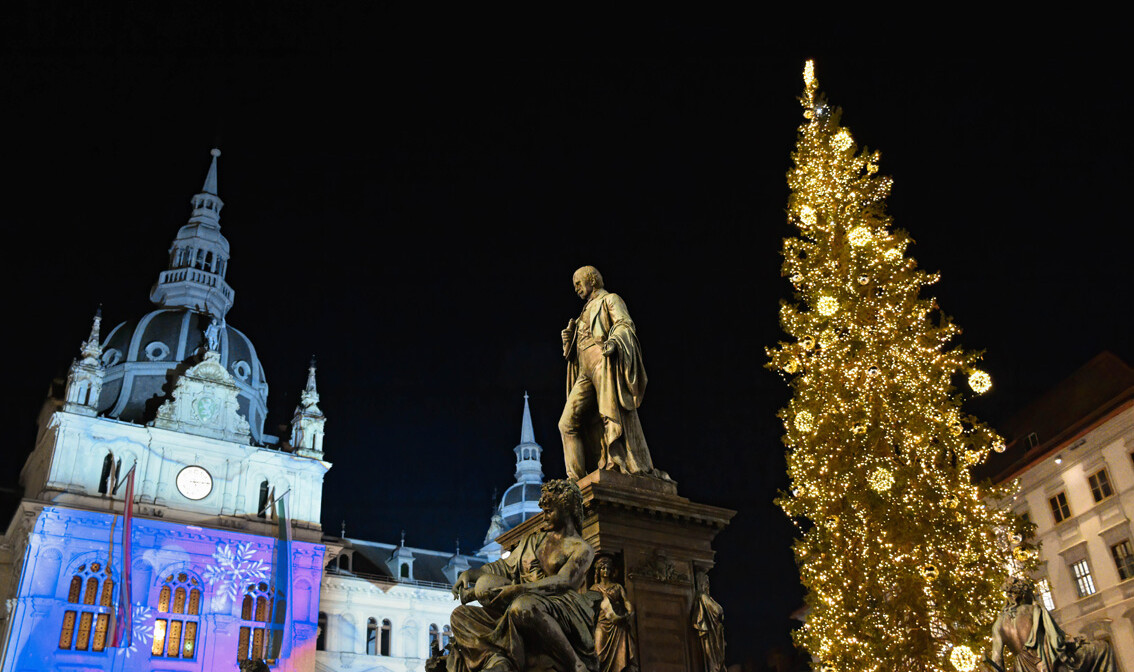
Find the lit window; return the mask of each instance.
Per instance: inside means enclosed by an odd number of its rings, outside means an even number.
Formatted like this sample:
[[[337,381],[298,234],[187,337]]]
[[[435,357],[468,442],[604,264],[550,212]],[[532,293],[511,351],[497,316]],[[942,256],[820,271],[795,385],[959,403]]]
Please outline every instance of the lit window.
[[[1104,468],[1091,475],[1088,479],[1092,494],[1095,502],[1100,502],[1113,494],[1113,492],[1106,469]]]
[[[1036,591],[1045,609],[1049,611],[1054,611],[1055,607],[1051,591],[1050,584],[1047,578],[1043,578],[1036,581]]]
[[[1066,497],[1064,492],[1060,492],[1053,497],[1049,499],[1050,505],[1056,524],[1070,517],[1070,512]]]
[[[1071,565],[1071,569],[1076,585],[1077,593],[1080,598],[1094,594],[1096,590],[1087,560],[1084,559]]]
[[[431,656],[435,656],[440,655],[441,650],[440,637],[440,631],[437,624],[431,624],[429,628],[429,648]]]
[[[76,607],[65,611],[60,633],[59,648],[100,652],[106,649],[114,594],[115,581],[108,575],[104,562],[91,562],[78,567],[70,582],[68,594],[68,603]]]
[[[272,599],[267,582],[248,585],[243,599],[241,613],[241,626],[239,630],[237,661],[262,659],[271,665],[275,660],[267,656],[271,655],[269,648],[270,622],[272,618]]]
[[[378,651],[378,627],[376,619],[373,618],[369,618],[367,623],[366,642],[366,655],[377,655]]]
[[[1121,579],[1124,580],[1134,577],[1134,551],[1129,540],[1124,540],[1118,544],[1111,546],[1111,552]]]
[[[160,590],[151,652],[152,656],[191,659],[195,658],[199,626],[199,618],[202,595],[202,585],[196,577],[183,572],[166,576]]]

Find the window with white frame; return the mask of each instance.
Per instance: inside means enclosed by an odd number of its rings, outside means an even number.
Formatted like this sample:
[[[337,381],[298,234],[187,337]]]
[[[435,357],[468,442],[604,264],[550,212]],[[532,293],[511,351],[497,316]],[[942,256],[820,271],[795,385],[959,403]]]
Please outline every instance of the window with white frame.
[[[1087,560],[1083,559],[1073,563],[1070,567],[1075,583],[1077,592],[1080,598],[1086,597],[1094,594],[1096,590]]]
[[[1045,609],[1049,611],[1054,611],[1055,607],[1051,590],[1050,583],[1046,577],[1036,580],[1036,593]]]
[[[1095,503],[1100,502],[1112,495],[1113,491],[1106,468],[1102,468],[1088,477],[1090,487]]]

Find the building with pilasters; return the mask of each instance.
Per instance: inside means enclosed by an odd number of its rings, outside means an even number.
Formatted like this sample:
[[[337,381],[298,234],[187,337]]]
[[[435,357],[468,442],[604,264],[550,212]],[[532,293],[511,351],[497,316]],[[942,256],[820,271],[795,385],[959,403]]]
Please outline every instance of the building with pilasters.
[[[17,672],[48,670],[235,670],[244,658],[272,658],[274,670],[313,670],[325,549],[320,523],[323,478],[331,465],[322,458],[322,425],[313,364],[286,442],[264,433],[268,386],[252,341],[226,321],[236,293],[226,282],[230,246],[221,232],[216,149],[213,156],[202,190],[191,199],[191,215],[172,242],[168,264],[149,293],[156,308],[103,334],[98,314],[65,381],[53,387],[40,413],[35,444],[21,473],[22,498],[0,544],[0,668]],[[130,590],[128,646],[112,647],[115,610],[127,578]],[[124,481],[133,469],[132,550],[124,567]],[[275,613],[286,614],[278,654],[267,645]],[[293,539],[280,541],[275,499],[283,500]]]
[[[1120,669],[1134,670],[1134,517],[1134,369],[1113,354],[1104,351],[1012,419],[1002,430],[1009,442],[1006,451],[988,463],[999,482],[1019,478],[1020,490],[1014,502],[1016,512],[1026,516],[1035,524],[1042,566],[1035,577],[1038,597],[1069,634],[1110,641],[1118,654]]]

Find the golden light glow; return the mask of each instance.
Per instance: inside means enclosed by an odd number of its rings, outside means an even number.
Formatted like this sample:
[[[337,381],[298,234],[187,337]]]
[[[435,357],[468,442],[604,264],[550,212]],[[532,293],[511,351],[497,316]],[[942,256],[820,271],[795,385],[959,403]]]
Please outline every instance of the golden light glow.
[[[807,205],[803,205],[800,209],[800,217],[801,221],[808,226],[813,227],[817,224],[817,217],[814,209]]]
[[[952,650],[950,657],[950,661],[955,668],[960,672],[971,672],[976,669],[977,664],[979,661],[978,656],[967,645],[956,645]]]
[[[841,129],[834,137],[832,141],[832,146],[839,152],[845,151],[853,147],[854,143],[853,139],[850,134],[846,129]]]
[[[798,528],[793,550],[806,593],[807,621],[792,634],[798,646],[833,670],[881,672],[896,669],[952,671],[951,657],[963,644],[979,652],[990,643],[990,616],[1003,607],[1002,586],[1010,572],[1025,573],[1039,561],[1029,541],[1013,543],[1010,535],[1024,528],[1008,507],[1015,485],[990,486],[975,482],[971,470],[1004,444],[994,430],[963,410],[964,396],[988,390],[975,375],[980,356],[956,343],[960,330],[942,310],[931,292],[938,274],[924,272],[909,254],[910,236],[895,226],[885,207],[893,180],[879,172],[880,154],[861,150],[850,130],[840,127],[841,113],[821,97],[812,64],[805,69],[804,111],[813,118],[801,121],[788,177],[791,236],[783,241],[781,273],[788,298],[779,310],[783,342],[768,349],[769,365],[789,383],[793,399],[779,414],[784,423],[789,486],[777,503]],[[944,198],[962,198],[964,193],[948,187],[936,191]],[[956,389],[955,381],[967,379],[973,391]]]
[[[814,71],[814,60],[808,60],[805,64],[803,75],[805,86],[809,89],[814,88],[816,81]]]
[[[795,418],[795,427],[801,432],[810,432],[814,428],[813,421],[813,415],[808,411],[800,411]]]
[[[991,378],[989,374],[980,370],[974,370],[970,375],[968,379],[969,386],[978,394],[982,394],[990,390],[992,386]]]
[[[848,235],[848,240],[853,247],[861,247],[869,243],[871,239],[871,233],[868,227],[860,226],[851,230]]]
[[[871,488],[878,492],[884,492],[889,490],[894,484],[894,477],[891,471],[883,467],[875,470],[869,477],[869,483]]]

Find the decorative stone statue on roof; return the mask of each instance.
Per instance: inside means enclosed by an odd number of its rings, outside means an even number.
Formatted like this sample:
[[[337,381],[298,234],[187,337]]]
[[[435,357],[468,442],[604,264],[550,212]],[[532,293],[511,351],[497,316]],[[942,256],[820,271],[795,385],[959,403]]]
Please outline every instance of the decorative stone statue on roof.
[[[993,627],[991,654],[987,661],[999,672],[1003,672],[1003,651],[1006,646],[1014,655],[1013,672],[1117,672],[1116,657],[1109,644],[1103,641],[1089,641],[1080,637],[1071,638],[1064,633],[1044,607],[1035,603],[1034,589],[1029,581],[1014,579],[1007,589],[1007,603]]]
[[[643,400],[647,379],[635,326],[621,297],[605,290],[601,274],[593,266],[584,266],[575,272],[573,278],[575,292],[585,303],[579,317],[571,320],[561,334],[564,354],[568,364],[567,399],[559,424],[568,476],[576,481],[597,468],[629,474],[638,474],[670,480],[667,474],[654,468],[637,412]]]
[[[593,635],[595,621],[593,600],[580,592],[594,556],[593,548],[580,536],[583,512],[582,493],[572,480],[558,479],[543,484],[540,505],[545,516],[544,527],[526,536],[510,554],[498,560],[460,573],[452,590],[463,602],[451,613],[452,653],[446,657],[447,672],[598,672]],[[467,606],[474,599],[484,606]]]
[[[207,345],[207,349],[214,352],[219,351],[220,345],[219,346],[220,335],[223,324],[213,317],[204,332]]]

